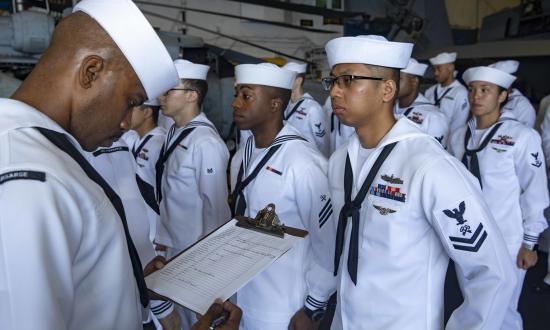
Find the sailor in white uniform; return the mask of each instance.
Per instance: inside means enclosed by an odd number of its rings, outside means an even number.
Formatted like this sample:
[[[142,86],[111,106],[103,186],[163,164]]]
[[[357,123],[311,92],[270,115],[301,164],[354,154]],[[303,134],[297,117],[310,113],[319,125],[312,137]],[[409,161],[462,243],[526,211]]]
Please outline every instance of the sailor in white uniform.
[[[264,63],[256,65],[244,64],[236,66],[236,96],[232,104],[234,111],[234,120],[238,128],[251,130],[253,134],[246,142],[245,147],[238,150],[231,162],[232,211],[234,215],[254,216],[270,203],[274,203],[279,217],[285,225],[307,230],[308,236],[237,292],[237,300],[244,313],[240,329],[269,330],[306,329],[323,317],[330,294],[335,290],[335,280],[331,272],[335,230],[332,205],[326,174],[327,159],[290,124],[283,125],[282,115],[290,96],[295,73],[272,64]]]
[[[93,152],[87,154],[87,158],[90,163],[120,197],[123,205],[128,225],[129,231],[141,261],[142,265],[146,265],[153,261],[156,256],[150,233],[151,223],[151,219],[156,220],[155,216],[155,212],[145,201],[142,196],[136,180],[136,165],[131,152],[129,148],[123,140],[118,140],[110,147],[103,147],[99,148]],[[170,301],[151,300],[150,307],[155,316],[150,318],[157,326],[159,319],[162,324],[164,329],[179,329],[180,318]],[[167,326],[167,322],[171,322],[174,318],[176,325],[172,328]],[[147,319],[143,322],[148,324],[151,320]],[[132,123],[135,119],[132,117]]]
[[[510,86],[508,89],[508,97],[506,102],[502,108],[502,112],[512,112],[517,120],[529,127],[533,128],[535,125],[536,115],[535,110],[531,103],[519,90]],[[519,66],[519,62],[514,60],[506,60],[493,63],[488,66],[497,69],[512,75],[516,73]]]
[[[411,58],[406,68],[400,70],[400,76],[398,100],[394,107],[394,117],[398,120],[404,116],[420,126],[422,130],[436,139],[444,146],[446,146],[448,135],[448,123],[446,117],[431,103],[419,91],[421,77],[423,77],[428,65],[420,63]]]
[[[169,130],[156,166],[156,191],[160,209],[160,225],[157,229],[156,243],[168,247],[167,254],[169,258],[191,245],[231,218],[227,198],[228,194],[226,172],[229,159],[229,151],[212,123],[200,109],[208,89],[206,77],[210,66],[192,63],[186,60],[176,60],[175,63],[180,80],[180,84],[158,98],[164,114],[174,119],[175,123]]]
[[[297,73],[296,78],[293,84],[292,89],[291,98],[284,112],[284,120],[298,129],[302,136],[316,147],[326,157],[330,157],[330,135],[328,131],[326,114],[320,104],[308,93],[304,92],[303,86],[305,81],[305,77],[307,65],[293,62],[289,62],[282,67],[283,68]]]
[[[305,76],[307,68],[307,64],[302,64],[293,62],[289,62],[283,66],[283,68],[297,73],[292,88],[291,98],[283,114],[284,121],[290,124],[296,128],[306,140],[310,142],[326,157],[330,157],[330,134],[328,124],[328,119],[322,106],[308,93],[304,92],[303,86],[305,81]],[[253,134],[249,131],[240,131],[239,147],[243,147],[247,139]]]
[[[166,130],[162,127],[158,126],[158,118],[160,110],[160,106],[157,100],[149,100],[142,105],[133,109],[130,125],[130,132],[135,132],[135,136],[128,145],[137,167],[136,174],[136,180],[143,199],[149,207],[148,211],[150,226],[150,230],[151,242],[155,239],[157,227],[159,226],[160,214],[155,192],[156,178],[156,166],[166,135]]]
[[[492,67],[476,67],[468,69],[462,77],[468,85],[471,108],[473,117],[468,124],[454,132],[450,139],[449,152],[461,160],[477,178],[482,188],[483,195],[504,237],[511,259],[516,265],[517,285],[503,324],[502,329],[523,329],[522,317],[517,310],[526,270],[537,262],[537,254],[533,250],[540,234],[547,226],[544,211],[549,205],[545,160],[539,134],[533,129],[519,122],[511,112],[500,109],[506,99],[508,89],[516,78],[512,75]]]
[[[538,116],[542,116],[543,118],[540,127],[542,141],[542,145],[547,166],[547,175],[549,171],[550,157],[550,95],[543,98],[540,103]],[[550,227],[541,235],[541,239],[539,243],[539,250],[548,252],[548,268],[547,273],[542,282],[543,283],[538,284],[536,289],[539,291],[550,294]],[[547,221],[550,225],[550,218],[547,211]],[[548,184],[550,188],[550,180]]]
[[[330,154],[331,154],[342,145],[346,143],[349,139],[355,132],[354,128],[341,123],[339,119],[336,115],[332,110],[332,104],[330,96],[328,96],[325,101],[323,107],[327,115],[328,120],[330,129]]]
[[[426,98],[436,105],[440,110],[448,119],[450,134],[456,129],[464,125],[468,119],[469,111],[468,99],[467,94],[467,90],[459,81],[455,79],[455,68],[454,64],[457,54],[444,52],[437,55],[436,57],[430,58],[430,63],[434,66],[435,78],[438,83],[430,87],[425,93]]]
[[[390,42],[380,35],[334,38],[325,47],[331,69],[331,76],[323,79],[323,84],[330,92],[334,111],[343,123],[355,127],[357,134],[333,154],[329,162],[329,180],[335,211],[339,216],[334,264],[338,279],[338,304],[331,329],[443,329],[443,297],[444,281],[449,258],[453,259],[463,279],[464,302],[451,316],[446,329],[499,329],[515,284],[513,269],[503,238],[483,199],[475,178],[433,138],[423,132],[410,120],[403,118],[396,122],[392,110],[398,91],[399,70],[407,66],[413,44]]]
[[[74,7],[74,13],[63,19],[56,27],[50,45],[30,75],[10,99],[0,99],[2,118],[0,122],[0,208],[2,212],[0,230],[0,329],[142,329],[143,311],[149,304],[142,266],[128,229],[127,220],[119,197],[85,159],[85,151],[95,150],[99,145],[108,146],[128,128],[130,110],[149,98],[154,98],[177,83],[177,74],[169,55],[159,38],[134,3],[126,0],[83,0]]]

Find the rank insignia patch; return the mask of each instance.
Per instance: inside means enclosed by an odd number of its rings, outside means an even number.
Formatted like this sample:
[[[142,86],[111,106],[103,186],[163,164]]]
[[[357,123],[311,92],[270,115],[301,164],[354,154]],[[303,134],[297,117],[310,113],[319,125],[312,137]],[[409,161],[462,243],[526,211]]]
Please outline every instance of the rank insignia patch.
[[[390,176],[389,176],[385,174],[381,176],[381,179],[389,183],[394,184],[403,184],[403,183],[402,179],[399,178],[394,176],[393,174]]]
[[[538,159],[539,155],[538,151],[537,153],[531,153],[531,155],[534,159],[534,163],[531,163],[531,165],[536,167],[538,168],[542,165],[542,161]]]
[[[448,209],[443,211],[444,214],[450,218],[455,219],[457,222],[456,226],[461,225],[462,225],[467,222],[467,220],[463,218],[463,217],[465,210],[465,203],[464,201],[459,204],[459,208],[454,208],[452,211]]]
[[[411,114],[408,118],[412,121],[420,125],[423,123],[424,119],[421,113],[417,112],[412,112],[412,116]]]
[[[322,137],[326,134],[325,130],[321,128],[322,123],[321,122],[313,125],[317,128],[317,132],[316,130],[315,134],[317,137]]]
[[[453,247],[458,250],[473,252],[477,252],[482,245],[488,235],[484,228],[482,222],[478,225],[474,232],[472,232],[472,228],[467,224],[468,220],[464,219],[464,215],[466,208],[465,202],[464,201],[460,203],[458,208],[443,210],[443,213],[448,217],[457,221],[456,225],[460,227],[459,231],[463,236],[449,236],[450,241],[453,242]]]
[[[387,185],[379,184],[375,187],[371,187],[369,193],[372,195],[389,199],[401,202],[405,202],[406,200],[406,194],[401,192],[399,187],[394,187]]]
[[[302,110],[304,109],[299,109],[295,111],[297,112],[296,113],[301,115],[303,116],[307,116],[307,113]]]
[[[384,216],[390,214],[395,213],[396,211],[392,209],[383,207],[376,205],[373,204],[373,206],[380,214]]]
[[[494,139],[491,140],[490,143],[497,144],[512,146],[516,145],[515,144],[515,141],[512,141],[513,137],[506,135],[498,135],[498,138]]]
[[[492,149],[499,153],[506,152],[507,150],[494,147],[492,147]]]

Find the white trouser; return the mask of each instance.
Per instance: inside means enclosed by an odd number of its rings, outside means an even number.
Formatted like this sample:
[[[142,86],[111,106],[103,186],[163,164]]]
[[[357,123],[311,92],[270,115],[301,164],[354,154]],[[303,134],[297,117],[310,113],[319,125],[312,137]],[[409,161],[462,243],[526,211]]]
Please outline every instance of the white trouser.
[[[508,306],[508,310],[505,316],[503,324],[500,330],[523,330],[523,323],[522,318],[518,310],[518,304],[520,296],[522,291],[524,279],[526,274],[526,270],[517,267],[517,256],[519,252],[521,245],[513,244],[515,245],[508,245],[508,247],[512,261],[516,270],[517,280],[517,284],[510,302]]]
[[[548,253],[547,273],[544,279],[544,282],[549,285],[550,285],[550,228],[541,234],[541,237],[539,241],[539,249]],[[549,219],[547,216],[547,220]],[[550,225],[550,220],[549,223]]]
[[[254,319],[249,317],[248,318],[244,312],[240,325],[240,330],[287,330],[290,322],[290,320],[282,322],[271,322],[263,320]]]

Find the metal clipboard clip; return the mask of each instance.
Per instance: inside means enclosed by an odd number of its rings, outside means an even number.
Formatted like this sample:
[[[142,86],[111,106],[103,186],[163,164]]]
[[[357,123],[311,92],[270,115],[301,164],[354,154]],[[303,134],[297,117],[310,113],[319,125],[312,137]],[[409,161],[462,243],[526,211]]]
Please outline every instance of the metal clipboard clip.
[[[238,221],[236,225],[240,227],[260,232],[274,236],[284,238],[285,230],[285,226],[280,224],[279,218],[275,212],[275,206],[272,202],[263,209],[259,211],[254,219],[247,217],[239,217]]]

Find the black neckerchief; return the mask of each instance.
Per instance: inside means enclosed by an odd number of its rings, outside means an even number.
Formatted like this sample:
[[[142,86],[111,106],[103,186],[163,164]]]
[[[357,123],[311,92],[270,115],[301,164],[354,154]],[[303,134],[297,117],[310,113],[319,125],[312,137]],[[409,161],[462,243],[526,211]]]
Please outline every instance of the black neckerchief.
[[[169,143],[169,138],[163,145],[161,150],[159,159],[157,161],[155,166],[156,174],[156,187],[157,203],[160,203],[162,199],[162,190],[161,192],[162,184],[162,178],[165,167],[165,164],[169,157],[181,141],[191,133],[196,127],[192,127],[188,128],[185,128],[179,135],[173,143],[165,150],[167,144]]]
[[[149,298],[142,267],[138,254],[129,231],[123,206],[121,199],[117,194],[85,158],[71,142],[69,138],[65,134],[44,128],[40,127],[35,127],[41,134],[45,136],[48,140],[75,160],[89,178],[101,187],[115,209],[121,219],[127,244],[129,256],[131,261],[134,276],[139,290],[141,303],[144,308],[148,306],[149,302]]]
[[[245,155],[243,155],[243,160],[240,166],[235,187],[232,193],[231,208],[232,216],[239,215],[244,215],[247,206],[245,197],[243,192],[247,185],[253,181],[267,162],[286,141],[296,140],[307,141],[303,138],[296,135],[281,135],[273,140],[269,147],[268,151],[255,168],[250,175],[243,180],[244,172],[248,167],[253,146],[252,147],[253,136],[248,138],[245,148]]]
[[[292,109],[288,114],[284,116],[284,120],[288,121],[289,118],[297,111],[298,107],[302,104],[305,99],[301,99]]]
[[[482,142],[479,148],[470,150],[468,148],[468,143],[471,136],[471,132],[470,127],[467,127],[465,135],[464,143],[464,147],[465,151],[461,161],[477,179],[482,187],[482,183],[477,153],[483,150],[487,145],[500,127],[503,123],[501,122],[496,124]],[[468,165],[467,157],[470,156],[470,161]]]
[[[440,103],[443,98],[451,91],[453,87],[451,87],[444,91],[444,92],[440,98],[438,98],[437,86],[436,85],[434,92],[434,105],[438,107],[440,106]]]
[[[404,116],[407,117],[414,108],[415,107],[410,107],[404,112]]]
[[[334,276],[337,276],[341,255],[344,247],[345,231],[347,224],[348,218],[352,217],[352,228],[349,247],[347,264],[349,274],[354,284],[357,285],[358,251],[360,209],[363,202],[374,179],[384,162],[387,158],[398,142],[394,142],[385,146],[371,168],[356,197],[352,201],[353,173],[349,155],[347,154],[344,177],[344,199],[345,203],[340,212],[337,230],[335,255],[334,262]]]
[[[141,142],[137,148],[136,149],[134,144],[134,147],[132,149],[132,153],[134,157],[134,159],[137,159],[137,157],[143,148],[146,144],[153,136],[151,133],[149,136],[148,134],[142,142]]]

